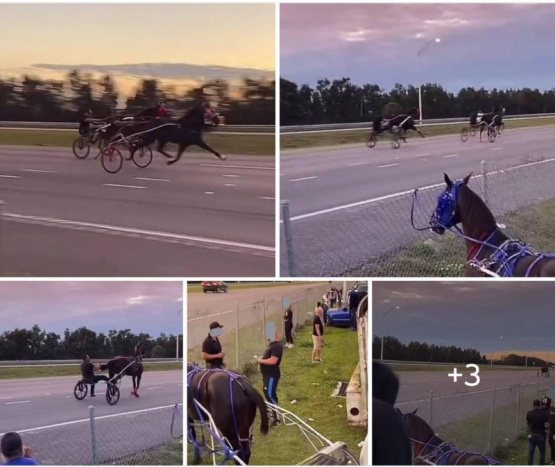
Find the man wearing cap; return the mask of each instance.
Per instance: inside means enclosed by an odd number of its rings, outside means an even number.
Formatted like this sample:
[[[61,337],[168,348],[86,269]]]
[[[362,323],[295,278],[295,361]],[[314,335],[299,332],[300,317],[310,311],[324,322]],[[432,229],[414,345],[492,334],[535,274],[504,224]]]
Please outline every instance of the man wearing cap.
[[[210,369],[223,368],[224,364],[223,360],[225,356],[219,338],[219,336],[223,334],[223,326],[216,322],[212,322],[209,327],[210,331],[203,343],[202,350],[202,357],[206,362],[207,368]]]
[[[542,409],[541,406],[540,400],[537,399],[533,401],[533,410],[528,412],[526,418],[529,431],[529,448],[528,465],[534,465],[535,448],[538,447],[540,456],[539,465],[545,465],[546,443],[546,428],[548,427],[549,415],[546,410]]]
[[[35,459],[31,457],[32,453],[32,448],[23,445],[21,437],[17,432],[9,432],[4,435],[0,443],[2,454],[5,460],[5,465],[39,465]]]

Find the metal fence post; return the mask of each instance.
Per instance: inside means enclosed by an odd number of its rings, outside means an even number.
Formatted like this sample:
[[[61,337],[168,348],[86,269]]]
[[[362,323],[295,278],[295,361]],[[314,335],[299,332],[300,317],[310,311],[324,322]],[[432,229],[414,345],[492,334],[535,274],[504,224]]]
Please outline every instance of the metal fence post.
[[[433,391],[431,390],[429,390],[429,405],[428,420],[428,424],[431,425],[432,425],[433,421]]]
[[[296,256],[294,251],[293,242],[293,237],[290,220],[290,203],[286,200],[282,200],[281,203],[282,218],[284,227],[284,231],[286,243],[286,250],[288,262],[288,270],[289,276],[294,277],[298,276],[296,260]]]
[[[487,171],[487,162],[483,159],[480,164],[481,165],[482,185],[482,197],[486,205],[489,206],[488,186]]]
[[[236,355],[236,368],[238,369],[240,368],[239,363],[239,304],[237,300],[236,305]]]
[[[0,278],[3,274],[4,269],[4,262],[5,258],[3,254],[3,243],[4,213],[4,203],[1,199],[0,202]]]
[[[518,436],[519,432],[520,413],[521,399],[521,385],[520,383],[517,387],[517,407],[516,420],[515,433],[515,437]]]
[[[90,423],[91,431],[92,456],[92,464],[95,465],[100,464],[100,460],[98,450],[96,431],[95,413],[95,409],[93,405],[90,405],[89,408]]]
[[[493,389],[492,403],[491,410],[489,428],[488,438],[487,451],[489,453],[491,453],[492,438],[493,431],[494,413],[495,408],[496,384],[494,384]]]

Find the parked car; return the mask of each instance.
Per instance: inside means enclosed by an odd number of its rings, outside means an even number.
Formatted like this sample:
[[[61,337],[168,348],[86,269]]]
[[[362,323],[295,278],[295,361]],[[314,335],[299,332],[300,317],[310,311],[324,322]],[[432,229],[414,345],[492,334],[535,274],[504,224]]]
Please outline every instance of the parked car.
[[[331,326],[346,327],[350,326],[350,318],[349,307],[345,306],[341,308],[330,309],[327,311],[326,324],[327,326]]]
[[[206,281],[201,283],[202,288],[204,293],[211,292],[215,293],[218,292],[223,292],[227,293],[228,291],[228,286],[225,282],[219,281]]]

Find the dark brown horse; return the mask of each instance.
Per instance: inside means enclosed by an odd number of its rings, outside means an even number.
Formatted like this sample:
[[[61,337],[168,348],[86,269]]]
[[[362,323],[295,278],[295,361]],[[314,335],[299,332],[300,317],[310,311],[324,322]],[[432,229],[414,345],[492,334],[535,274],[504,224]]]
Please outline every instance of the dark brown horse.
[[[445,442],[438,436],[426,421],[416,415],[417,409],[412,412],[404,414],[400,411],[407,434],[413,446],[413,460],[415,464],[426,464],[431,463],[435,465],[499,465],[500,462],[482,453],[467,451],[461,451],[451,443]]]
[[[187,391],[189,439],[194,443],[195,465],[200,462],[200,450],[196,444],[196,435],[192,424],[194,420],[206,421],[206,415],[197,407],[195,400],[210,413],[218,430],[231,446],[230,447],[246,465],[250,462],[252,437],[251,431],[258,408],[261,418],[260,430],[262,434],[267,434],[269,428],[267,408],[263,398],[246,377],[224,370],[215,369],[205,370],[193,364],[188,364]]]
[[[500,230],[492,212],[480,197],[467,186],[472,174],[459,181],[454,182],[444,173],[446,188],[439,196],[437,207],[430,220],[430,227],[433,232],[441,235],[445,233],[446,229],[454,229],[458,231],[458,235],[465,239],[467,254],[467,276],[481,276],[482,272],[471,265],[486,261],[495,274],[505,277],[555,277],[555,256],[536,252],[522,242],[511,239]],[[462,224],[462,233],[458,227],[458,224]]]
[[[141,352],[139,356],[136,349],[136,356],[128,357],[119,356],[112,359],[107,362],[100,365],[101,371],[108,370],[109,374],[108,376],[110,380],[120,373],[122,373],[120,377],[114,380],[113,383],[115,384],[125,375],[132,377],[133,387],[132,395],[139,397],[138,391],[139,389],[142,376],[144,369],[142,362],[142,357],[144,354],[144,347],[138,348]]]

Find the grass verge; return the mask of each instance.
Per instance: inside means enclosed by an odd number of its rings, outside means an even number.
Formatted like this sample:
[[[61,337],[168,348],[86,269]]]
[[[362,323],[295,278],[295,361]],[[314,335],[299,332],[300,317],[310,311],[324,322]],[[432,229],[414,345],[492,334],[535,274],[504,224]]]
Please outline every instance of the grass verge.
[[[229,291],[250,289],[259,288],[272,287],[287,286],[296,285],[313,284],[317,285],[319,282],[310,281],[306,281],[272,282],[271,281],[265,282],[247,282],[243,283],[235,284],[228,282]],[[202,293],[202,286],[198,285],[187,285],[187,293]],[[320,282],[325,284],[325,281]]]
[[[61,376],[74,376],[78,378],[80,374],[80,370],[78,366],[61,366],[53,365],[49,367],[38,366],[15,368],[0,368],[0,380],[11,379],[44,377]],[[144,363],[144,371],[160,371],[177,370],[183,368],[183,362],[172,362],[159,364],[151,363]]]
[[[271,135],[227,135],[223,132],[217,133],[206,132],[205,137],[206,142],[222,153],[227,154],[258,155],[275,155],[275,136]],[[57,147],[65,147],[70,148],[75,140],[79,135],[75,130],[65,131],[54,131],[20,130],[0,129],[0,145],[46,146]],[[190,150],[204,151],[197,148]]]
[[[348,329],[327,328],[323,353],[324,364],[316,365],[311,363],[312,340],[310,329],[307,327],[296,335],[294,349],[286,349],[281,366],[282,376],[277,390],[280,406],[291,411],[304,420],[330,440],[346,442],[351,452],[358,457],[360,450],[357,445],[365,438],[367,430],[362,428],[352,428],[347,425],[346,402],[344,398],[335,398],[329,397],[339,381],[348,382],[358,362],[358,345],[356,334]],[[250,463],[254,465],[293,465],[312,455],[314,451],[308,442],[295,426],[280,426],[271,430],[267,436],[260,435],[260,419],[258,415],[254,424],[254,436],[253,453]],[[258,372],[250,378],[261,393],[262,385]],[[188,465],[192,462],[192,450],[188,449]],[[210,463],[210,459],[206,455],[203,462]]]
[[[145,466],[162,465],[183,465],[183,441],[179,440],[180,441],[172,441],[152,450],[128,456],[122,459],[118,459],[117,465],[141,465]]]
[[[280,135],[280,144],[281,150],[311,147],[332,146],[348,144],[358,144],[365,145],[368,139],[369,134],[369,130],[353,130],[351,131],[343,131],[296,134],[284,134]],[[444,125],[424,126],[421,130],[425,136],[437,136],[453,134],[460,134],[463,127],[468,127],[468,122],[455,125]],[[544,119],[528,119],[510,120],[505,122],[504,130],[519,128],[543,126],[555,124],[555,118],[546,118]],[[386,138],[378,141],[378,145],[391,144]],[[409,132],[408,138],[421,137],[413,132]],[[370,128],[371,123],[367,124]]]

